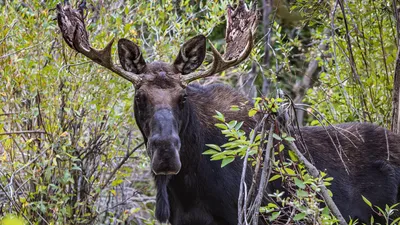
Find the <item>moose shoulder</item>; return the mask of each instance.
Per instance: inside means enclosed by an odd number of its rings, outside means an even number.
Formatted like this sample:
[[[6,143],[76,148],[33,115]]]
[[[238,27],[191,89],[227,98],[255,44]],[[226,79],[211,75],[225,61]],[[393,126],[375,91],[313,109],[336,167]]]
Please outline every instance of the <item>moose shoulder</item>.
[[[157,62],[147,63],[143,57],[139,47],[128,39],[120,39],[118,43],[118,53],[121,65],[114,65],[111,55],[112,40],[104,50],[96,50],[90,46],[84,20],[83,9],[72,9],[69,5],[57,7],[59,26],[65,41],[72,48],[133,83],[136,90],[134,104],[135,118],[145,140],[157,188],[156,207],[156,218],[163,223],[169,221],[172,225],[237,225],[238,200],[242,163],[239,159],[223,168],[216,162],[210,161],[209,157],[201,154],[206,150],[206,144],[223,145],[227,140],[214,125],[217,121],[213,117],[216,111],[222,112],[228,120],[244,121],[243,128],[249,132],[256,122],[246,114],[250,107],[248,99],[232,88],[216,84],[204,86],[188,83],[194,80],[213,75],[241,62],[250,54],[256,18],[256,9],[247,10],[242,0],[235,10],[228,8],[227,38],[228,46],[226,50],[229,55],[221,56],[211,44],[214,61],[207,71],[194,72],[202,63],[206,54],[206,38],[201,34],[184,43],[173,63]],[[358,218],[366,223],[373,212],[362,200],[361,194],[379,207],[398,202],[398,191],[400,178],[400,145],[398,136],[382,128],[367,123],[351,123],[327,127],[303,127],[295,132],[302,136],[295,142],[302,152],[310,152],[309,158],[318,168],[334,178],[331,188],[335,202],[345,218]],[[271,182],[268,189],[281,189],[279,182]],[[232,105],[239,105],[242,109],[234,112],[229,110]],[[251,182],[251,170],[247,170],[247,185]],[[235,25],[241,26],[240,33]]]

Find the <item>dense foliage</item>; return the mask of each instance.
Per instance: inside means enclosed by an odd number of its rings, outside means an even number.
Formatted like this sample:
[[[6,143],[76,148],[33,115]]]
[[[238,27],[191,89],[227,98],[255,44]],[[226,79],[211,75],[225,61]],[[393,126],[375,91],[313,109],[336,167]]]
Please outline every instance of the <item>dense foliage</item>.
[[[15,214],[34,224],[111,224],[115,224],[119,221],[141,224],[153,224],[154,194],[148,160],[142,142],[140,133],[135,124],[133,113],[134,88],[131,84],[74,52],[63,43],[55,19],[55,8],[59,1],[0,1],[0,205],[0,215]],[[321,118],[333,123],[352,121],[371,121],[389,128],[390,122],[394,67],[397,49],[396,28],[391,2],[382,0],[370,1],[359,0],[337,1],[302,0],[298,1],[273,1],[269,24],[264,24],[260,20],[260,28],[257,34],[255,47],[249,60],[238,68],[205,81],[210,82],[219,79],[250,95],[275,95],[277,90],[284,90],[305,113],[298,117],[304,124],[319,125]],[[204,34],[220,48],[223,44],[225,7],[230,1],[196,1],[190,0],[164,1],[88,1],[87,25],[93,47],[102,48],[113,38],[129,38],[140,45],[147,61],[160,60],[170,62],[175,58],[181,44],[190,37],[200,33]],[[299,174],[290,181],[302,191],[305,182],[309,187],[320,181],[309,178],[301,165],[293,164]],[[266,212],[275,206],[270,205],[261,209]],[[222,164],[228,163],[234,158],[229,156]],[[258,5],[262,12],[263,2]],[[117,61],[115,49],[113,60]],[[208,56],[205,65],[210,61]]]

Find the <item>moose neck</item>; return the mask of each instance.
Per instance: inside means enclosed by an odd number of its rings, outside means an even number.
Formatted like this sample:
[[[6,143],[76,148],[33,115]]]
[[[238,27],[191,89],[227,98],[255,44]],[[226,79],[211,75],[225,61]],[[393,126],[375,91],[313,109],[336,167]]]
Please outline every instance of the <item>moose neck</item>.
[[[222,144],[226,142],[226,140],[219,129],[214,126],[216,122],[212,116],[215,114],[215,110],[207,104],[213,104],[215,96],[210,96],[202,99],[200,96],[206,87],[202,87],[195,85],[191,85],[187,87],[188,99],[185,106],[184,114],[182,118],[182,128],[180,131],[180,137],[182,145],[180,152],[180,156],[182,163],[182,169],[184,173],[193,172],[198,168],[198,164],[210,161],[209,157],[202,154],[207,147],[206,144]]]
[[[177,175],[167,176],[155,176],[157,191],[156,216],[159,221],[166,221],[170,214],[169,210],[177,207],[173,204],[178,204],[183,207],[193,205],[193,200],[203,198],[197,193],[202,193],[199,189],[206,191],[213,187],[222,189],[226,188],[222,185],[229,182],[223,179],[227,179],[235,185],[240,183],[240,173],[241,169],[228,169],[233,167],[240,168],[242,164],[239,160],[233,162],[229,167],[222,170],[220,161],[210,161],[210,157],[202,154],[207,148],[206,144],[212,144],[221,145],[225,143],[226,139],[219,129],[215,127],[217,120],[213,118],[216,110],[224,114],[228,122],[229,120],[244,121],[243,129],[247,130],[255,122],[248,117],[247,110],[239,111],[230,111],[231,105],[240,105],[249,99],[227,86],[217,84],[204,86],[196,85],[189,85],[186,90],[188,96],[185,105],[184,112],[181,118],[182,124],[179,134],[181,142],[181,148],[179,153],[182,166],[180,171]],[[233,198],[237,198],[239,187],[229,189],[229,195]],[[219,183],[211,182],[208,178],[213,176],[220,177]],[[228,176],[216,175],[219,173],[224,173]],[[176,202],[169,202],[172,198]]]
[[[157,190],[156,203],[156,210],[155,215],[158,220],[162,222],[167,222],[171,214],[170,210],[169,193],[174,194],[174,187],[185,185],[184,178],[182,174],[195,173],[202,156],[202,152],[205,145],[205,141],[203,136],[204,128],[198,118],[196,111],[196,99],[189,97],[184,107],[182,118],[182,126],[180,129],[179,135],[181,140],[180,158],[182,165],[180,173],[176,175],[168,175],[154,176]],[[190,87],[188,87],[189,95],[190,97]],[[146,141],[147,144],[147,138],[144,137]]]

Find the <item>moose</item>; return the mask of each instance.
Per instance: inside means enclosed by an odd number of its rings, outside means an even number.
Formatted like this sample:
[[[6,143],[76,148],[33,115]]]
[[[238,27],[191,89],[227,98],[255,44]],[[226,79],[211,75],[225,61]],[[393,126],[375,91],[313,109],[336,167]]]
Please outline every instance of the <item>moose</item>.
[[[228,6],[226,35],[227,47],[223,56],[210,44],[214,59],[208,70],[195,71],[201,66],[206,55],[206,37],[201,34],[184,43],[173,63],[157,62],[147,63],[138,46],[128,39],[119,39],[118,44],[119,65],[114,64],[111,55],[113,40],[102,50],[97,50],[91,47],[85,25],[82,4],[76,10],[68,4],[57,6],[57,14],[58,24],[65,42],[73,49],[97,63],[133,83],[135,88],[134,115],[145,142],[157,190],[156,203],[156,218],[162,222],[168,222],[174,225],[234,225],[238,223],[238,202],[240,179],[243,165],[241,160],[236,160],[222,169],[219,163],[202,154],[207,149],[206,144],[223,145],[227,140],[214,125],[217,121],[212,117],[218,110],[229,120],[244,121],[242,128],[249,132],[257,120],[247,115],[251,105],[247,97],[228,86],[219,84],[201,85],[190,82],[219,73],[244,61],[250,53],[253,43],[253,33],[256,26],[257,14],[254,8],[248,9],[241,0],[236,9]],[[375,205],[384,208],[386,204],[391,205],[399,202],[400,168],[400,137],[381,127],[366,123],[348,123],[326,127],[301,127],[297,132],[302,134],[303,141],[294,141],[302,152],[308,151],[316,167],[334,178],[330,187],[335,202],[345,219],[355,218],[367,223],[373,211],[362,199],[362,194]],[[271,182],[267,190],[280,190],[279,183]],[[230,111],[231,105],[243,105],[239,111]],[[260,220],[259,225],[268,223]],[[246,178],[247,184],[252,181]]]

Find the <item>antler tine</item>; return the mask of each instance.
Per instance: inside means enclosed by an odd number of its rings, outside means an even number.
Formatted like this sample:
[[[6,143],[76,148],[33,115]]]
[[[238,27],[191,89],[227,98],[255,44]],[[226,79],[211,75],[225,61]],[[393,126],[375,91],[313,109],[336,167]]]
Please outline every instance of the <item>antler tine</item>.
[[[195,80],[207,77],[223,71],[231,67],[235,66],[239,64],[247,58],[251,52],[253,45],[253,38],[252,31],[250,30],[247,44],[245,48],[240,54],[238,57],[230,60],[225,60],[211,42],[209,41],[210,45],[213,55],[213,60],[212,65],[208,70],[204,71],[197,72],[186,75],[182,78],[186,83],[189,83]]]
[[[129,72],[125,70],[121,67],[113,64],[112,60],[111,51],[114,40],[114,38],[110,41],[104,49],[98,50],[91,47],[88,39],[88,33],[84,22],[83,13],[83,8],[78,9],[72,9],[69,4],[68,4],[63,7],[59,3],[57,6],[57,15],[58,23],[63,37],[65,41],[71,48],[84,55],[95,62],[119,75],[127,80],[131,81],[135,85],[139,84],[141,80],[140,76],[136,74]]]
[[[246,59],[251,52],[253,45],[253,32],[255,31],[257,22],[257,12],[254,6],[250,11],[244,2],[240,0],[235,10],[232,6],[227,6],[227,20],[226,37],[225,37],[227,45],[225,52],[222,57],[210,41],[210,44],[214,59],[211,66],[208,70],[197,72],[182,76],[181,78],[184,82],[188,83],[197,79],[204,78],[223,71],[240,63]]]

